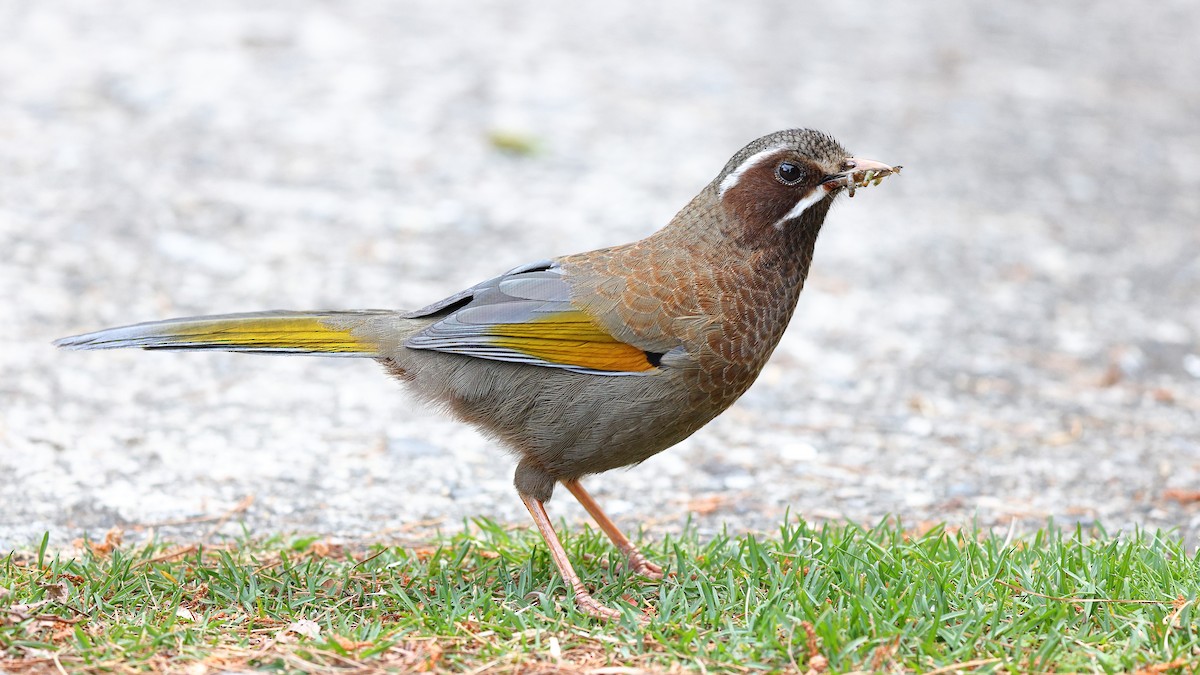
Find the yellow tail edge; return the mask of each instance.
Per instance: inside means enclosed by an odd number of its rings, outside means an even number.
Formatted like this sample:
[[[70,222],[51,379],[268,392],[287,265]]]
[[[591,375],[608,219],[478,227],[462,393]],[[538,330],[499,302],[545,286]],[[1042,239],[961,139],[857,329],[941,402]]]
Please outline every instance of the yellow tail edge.
[[[308,312],[276,311],[192,317],[150,322],[113,328],[60,339],[53,342],[58,347],[75,350],[134,348],[153,350],[214,350],[259,353],[307,354],[337,356],[373,357],[378,355],[379,345],[358,331],[369,319],[393,312],[381,310]]]

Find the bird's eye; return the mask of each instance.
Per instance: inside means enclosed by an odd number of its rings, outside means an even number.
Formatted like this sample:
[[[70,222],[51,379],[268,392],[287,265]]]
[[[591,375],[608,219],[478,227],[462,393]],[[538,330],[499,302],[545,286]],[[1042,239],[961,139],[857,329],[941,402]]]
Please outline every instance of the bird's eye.
[[[789,162],[783,162],[778,167],[776,173],[777,178],[783,183],[789,185],[793,185],[800,181],[804,175],[802,170],[794,164]]]

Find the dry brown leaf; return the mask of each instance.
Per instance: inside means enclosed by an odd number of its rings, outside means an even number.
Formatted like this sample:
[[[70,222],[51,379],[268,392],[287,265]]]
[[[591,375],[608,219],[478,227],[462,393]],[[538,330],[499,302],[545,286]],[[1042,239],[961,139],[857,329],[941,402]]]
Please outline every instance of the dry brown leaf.
[[[1107,388],[1117,385],[1122,379],[1122,371],[1118,364],[1113,363],[1109,365],[1097,384],[1103,388]]]
[[[1187,504],[1200,502],[1200,491],[1195,490],[1175,489],[1168,489],[1163,492],[1163,497],[1168,500],[1176,501],[1182,504]]]
[[[1081,438],[1084,430],[1082,422],[1079,418],[1071,418],[1068,423],[1068,429],[1054,433],[1045,438],[1044,442],[1049,445],[1054,446],[1059,446],[1068,445],[1075,442]]]
[[[373,646],[375,643],[368,641],[355,641],[343,636],[336,635],[331,637],[340,647],[348,652],[354,652],[358,650]]]
[[[438,547],[426,546],[419,547],[412,550],[412,554],[418,561],[427,561],[438,551]]]
[[[291,623],[286,627],[285,632],[289,632],[304,636],[314,640],[320,639],[321,630],[319,624],[309,619],[301,619]]]
[[[47,592],[47,599],[59,603],[64,603],[69,599],[70,593],[70,588],[66,582],[60,582],[44,586]]]
[[[418,671],[427,672],[436,672],[438,668],[437,664],[443,654],[443,650],[436,640],[431,640],[425,647],[423,656],[425,657],[423,662],[417,668]]]
[[[874,672],[883,672],[889,670],[893,670],[894,660],[894,656],[898,648],[900,640],[900,636],[896,636],[893,640],[880,646],[875,649],[872,655],[870,669]]]
[[[1148,665],[1134,672],[1133,675],[1159,675],[1164,672],[1178,668],[1182,669],[1189,665],[1191,661],[1181,658],[1170,662]]]
[[[805,675],[818,675],[826,670],[828,666],[828,660],[820,653],[818,639],[813,624],[808,621],[801,621],[801,627],[806,635],[807,661],[809,668]]]
[[[726,495],[718,494],[712,494],[695,498],[689,501],[687,505],[687,509],[692,512],[702,515],[708,515],[720,509],[727,503],[729,499]]]
[[[97,542],[80,538],[72,541],[72,546],[78,549],[82,549],[86,548],[94,555],[98,557],[106,557],[115,549],[119,547],[122,542],[123,536],[123,530],[115,527],[106,531],[103,542]]]

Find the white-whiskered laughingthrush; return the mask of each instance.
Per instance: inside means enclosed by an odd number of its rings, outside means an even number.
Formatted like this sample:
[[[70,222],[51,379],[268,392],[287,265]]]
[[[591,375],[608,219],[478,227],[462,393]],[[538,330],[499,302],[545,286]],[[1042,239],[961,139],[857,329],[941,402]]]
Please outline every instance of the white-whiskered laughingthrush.
[[[818,232],[834,199],[900,169],[852,156],[832,137],[811,129],[779,131],[754,141],[734,155],[716,177],[661,230],[637,242],[527,264],[418,310],[275,311],[175,319],[104,330],[57,341],[58,346],[76,349],[141,348],[171,350],[215,349],[241,352],[354,356],[376,359],[420,398],[440,405],[502,443],[519,458],[514,481],[579,609],[601,619],[618,614],[593,598],[575,573],[543,507],[559,481],[573,494],[626,557],[632,571],[655,578],[663,574],[615,526],[579,482],[583,476],[638,463],[686,438],[730,406],[755,380],[788,325],[808,273]]]

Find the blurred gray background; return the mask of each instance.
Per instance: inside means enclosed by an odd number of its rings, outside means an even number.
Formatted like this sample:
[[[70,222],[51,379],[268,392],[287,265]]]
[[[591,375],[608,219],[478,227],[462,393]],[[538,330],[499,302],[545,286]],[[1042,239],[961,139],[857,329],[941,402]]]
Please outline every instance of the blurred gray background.
[[[279,308],[417,307],[529,260],[633,240],[661,227],[746,141],[783,127],[806,126],[827,130],[858,154],[906,166],[905,173],[840,204],[829,218],[795,320],[760,381],[733,409],[686,442],[632,470],[611,472],[587,483],[622,524],[670,531],[691,517],[704,531],[773,528],[784,515],[875,522],[892,514],[915,528],[937,521],[1000,527],[1099,521],[1109,529],[1175,527],[1194,542],[1200,520],[1200,236],[1200,5],[1194,2],[644,3],[298,1],[185,3],[0,0],[0,504],[0,550],[29,545],[49,529],[56,544],[117,528],[187,541],[249,495],[256,499],[221,531],[302,532],[347,539],[391,540],[421,527],[455,528],[475,514],[522,524],[527,517],[510,485],[512,460],[475,432],[416,405],[370,361],[203,354],[56,352],[51,339],[101,327],[180,315]],[[550,510],[573,523],[584,514],[562,493]]]

